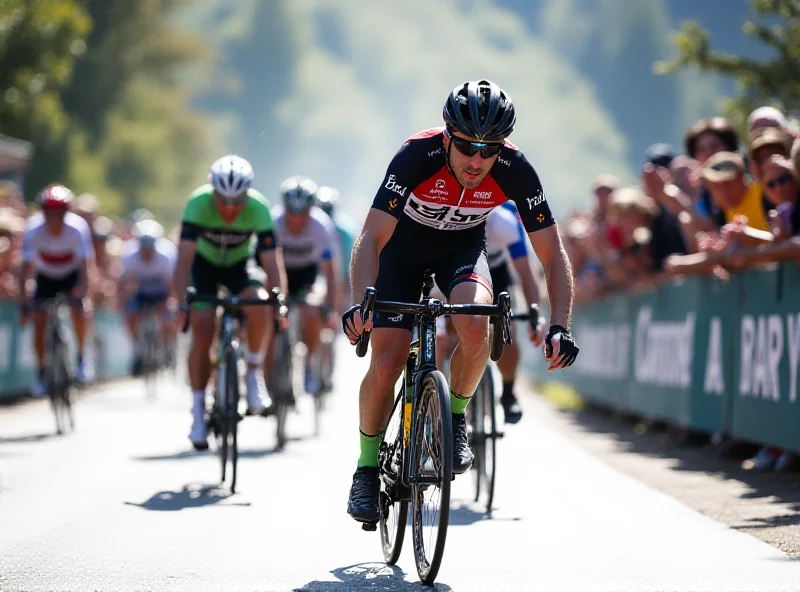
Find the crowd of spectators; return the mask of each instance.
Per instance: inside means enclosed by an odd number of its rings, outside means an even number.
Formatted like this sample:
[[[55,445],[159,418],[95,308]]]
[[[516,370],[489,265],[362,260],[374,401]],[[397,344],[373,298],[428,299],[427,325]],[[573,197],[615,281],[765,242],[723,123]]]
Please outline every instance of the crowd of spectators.
[[[93,268],[90,279],[90,293],[94,307],[120,307],[118,288],[122,269],[121,259],[125,242],[131,238],[132,225],[127,221],[119,219],[115,220],[98,214],[98,200],[94,195],[85,193],[78,196],[73,207],[74,212],[85,219],[91,228],[96,264]],[[18,272],[21,264],[21,248],[23,235],[28,217],[35,212],[23,199],[20,191],[16,184],[10,181],[1,181],[0,186],[0,300],[19,300]]]
[[[743,138],[725,117],[698,120],[685,134],[682,155],[667,144],[654,144],[645,153],[638,184],[624,188],[614,175],[598,175],[592,187],[594,196],[590,210],[574,212],[562,224],[565,245],[573,266],[576,288],[576,302],[580,304],[620,290],[630,291],[652,287],[681,275],[713,274],[723,280],[746,267],[778,261],[800,261],[800,207],[798,201],[800,161],[800,143],[796,129],[779,110],[765,105],[753,111],[747,120],[747,134]],[[757,470],[785,470],[800,466],[796,456],[773,449],[763,449],[744,466]]]

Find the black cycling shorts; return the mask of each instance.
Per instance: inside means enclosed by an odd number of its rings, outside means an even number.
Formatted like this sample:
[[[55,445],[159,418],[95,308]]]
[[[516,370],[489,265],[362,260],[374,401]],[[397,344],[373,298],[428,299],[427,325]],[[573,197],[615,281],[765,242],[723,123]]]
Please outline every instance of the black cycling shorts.
[[[505,261],[500,265],[489,269],[494,290],[495,304],[498,295],[502,292],[510,292],[514,282],[507,261]]]
[[[315,263],[305,267],[293,269],[286,268],[286,272],[288,288],[288,295],[291,297],[298,297],[309,291],[315,283],[318,275],[318,267]]]
[[[444,248],[440,245],[411,245],[406,241],[396,241],[390,240],[381,252],[379,260],[379,271],[376,283],[377,299],[401,302],[415,303],[419,301],[424,273],[429,269],[434,272],[436,283],[448,299],[454,286],[465,281],[477,282],[485,286],[492,293],[492,282],[486,254],[485,240],[468,242],[456,241]],[[376,312],[374,316],[374,327],[386,327],[412,329],[414,321],[414,315]]]
[[[34,295],[34,300],[49,300],[53,298],[58,294],[71,295],[72,290],[77,286],[79,278],[79,273],[77,270],[62,278],[54,279],[39,273],[36,277],[36,287]]]
[[[228,267],[214,265],[199,255],[195,255],[191,270],[192,286],[196,289],[198,294],[217,294],[219,287],[223,285],[232,295],[239,294],[250,285],[263,286],[265,278],[263,271],[254,266],[249,266],[246,260]],[[205,302],[194,305],[202,308],[209,307]]]

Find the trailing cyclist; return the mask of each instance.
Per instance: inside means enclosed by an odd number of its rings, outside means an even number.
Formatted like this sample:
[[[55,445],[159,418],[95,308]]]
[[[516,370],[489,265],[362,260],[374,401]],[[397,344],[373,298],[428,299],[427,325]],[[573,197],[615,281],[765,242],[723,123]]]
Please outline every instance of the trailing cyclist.
[[[269,288],[278,287],[284,292],[285,278],[281,252],[277,244],[268,200],[251,186],[254,176],[251,164],[240,156],[228,155],[217,160],[211,167],[208,184],[200,186],[191,194],[184,210],[174,278],[175,293],[181,297],[191,284],[199,294],[216,294],[219,287],[224,286],[230,293],[248,298],[266,298],[265,285]],[[192,342],[188,363],[189,376],[193,395],[193,422],[189,438],[197,450],[207,449],[207,427],[205,419],[205,396],[211,370],[209,351],[215,334],[215,311],[209,304],[196,303],[191,316]],[[254,414],[267,414],[272,404],[267,390],[262,367],[265,345],[272,332],[272,308],[252,306],[245,308],[247,319],[247,371],[245,376],[248,410]],[[253,254],[267,275],[265,280],[262,271],[247,262]]]
[[[503,292],[511,293],[515,278],[509,266],[509,259],[513,266],[528,304],[538,303],[540,296],[539,288],[532,267],[532,261],[524,226],[519,216],[514,202],[509,201],[492,210],[486,222],[486,239],[488,264],[495,296]],[[503,388],[500,402],[504,412],[504,422],[511,424],[517,424],[522,416],[522,410],[514,391],[515,378],[520,356],[518,343],[514,339],[512,344],[504,348],[503,355],[496,363],[501,375]],[[449,356],[456,344],[457,337],[451,323],[440,317],[441,322],[437,324],[437,335],[441,344],[437,351],[440,366],[442,360]],[[529,337],[535,348],[541,346],[544,337],[541,326],[534,332],[528,323]],[[514,324],[511,328],[513,337]],[[543,323],[541,317],[538,322]]]
[[[163,237],[163,227],[156,220],[144,219],[135,224],[133,231],[136,243],[135,250],[122,258],[123,272],[120,281],[122,294],[130,295],[125,304],[126,325],[135,347],[133,375],[138,375],[141,369],[142,355],[138,329],[142,318],[142,309],[154,306],[157,318],[161,320],[160,325],[165,344],[169,341],[170,323],[166,322],[167,307],[177,254],[175,246],[168,240]]]
[[[330,218],[316,206],[318,187],[313,181],[304,177],[294,176],[285,180],[280,187],[282,204],[273,208],[275,231],[282,248],[287,278],[288,296],[299,308],[301,341],[307,346],[305,377],[305,390],[311,394],[318,394],[321,388],[320,367],[318,358],[322,328],[334,326],[335,300],[339,284],[337,257],[338,250],[334,242],[336,231]],[[324,287],[320,282],[320,270],[324,279]],[[319,302],[320,306],[308,306],[315,301]]]
[[[94,259],[91,231],[87,223],[80,217],[69,211],[75,197],[71,190],[61,184],[51,184],[38,195],[38,202],[42,210],[29,220],[23,237],[21,269],[19,275],[20,323],[23,327],[27,323],[29,307],[26,286],[35,271],[36,286],[33,301],[49,300],[62,293],[75,300],[84,300],[87,296],[89,271]],[[33,313],[34,331],[34,347],[38,365],[38,378],[31,393],[38,398],[48,393],[45,381],[45,332],[47,321],[46,311],[36,309]],[[89,310],[73,302],[71,309],[77,344],[76,380],[84,383],[88,377],[83,355],[89,321]]]
[[[317,195],[318,205],[333,221],[336,231],[340,257],[339,262],[340,291],[337,295],[337,311],[341,313],[345,311],[346,303],[350,298],[350,281],[349,274],[351,255],[359,230],[356,222],[336,205],[341,197],[339,191],[331,187],[323,186],[318,189]]]
[[[444,128],[427,129],[409,138],[392,160],[354,248],[351,270],[352,300],[361,303],[367,286],[374,285],[381,300],[417,302],[424,272],[433,269],[438,284],[451,304],[491,304],[494,294],[486,254],[485,221],[494,208],[511,199],[516,204],[533,247],[545,269],[553,321],[546,339],[545,354],[550,370],[570,366],[579,352],[569,330],[573,295],[572,273],[537,173],[523,153],[507,139],[515,125],[515,110],[510,98],[495,84],[485,80],[468,82],[453,89],[443,108]],[[411,339],[412,315],[376,315],[372,332],[372,357],[360,391],[360,453],[348,503],[348,513],[359,522],[378,521],[378,448],[393,401],[393,390],[405,364]],[[451,361],[451,401],[453,428],[453,473],[461,474],[473,464],[464,412],[481,378],[489,356],[489,322],[487,317],[460,316],[452,318],[459,340]],[[352,344],[364,331],[359,305],[354,305],[343,316],[343,326]]]

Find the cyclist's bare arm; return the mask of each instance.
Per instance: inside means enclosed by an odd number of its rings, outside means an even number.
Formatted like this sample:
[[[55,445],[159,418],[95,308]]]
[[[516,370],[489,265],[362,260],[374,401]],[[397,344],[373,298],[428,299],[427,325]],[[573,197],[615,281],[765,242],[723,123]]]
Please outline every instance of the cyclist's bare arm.
[[[191,278],[191,268],[197,249],[196,241],[184,239],[181,239],[178,245],[178,253],[173,275],[173,286],[174,294],[178,300],[183,299],[186,290],[189,286]]]
[[[27,298],[26,284],[28,280],[32,275],[34,267],[32,262],[28,262],[21,265],[18,275],[18,295],[19,303],[21,304],[25,302]]]
[[[78,298],[83,298],[87,295],[89,286],[90,268],[93,268],[93,258],[86,258],[80,261],[78,269],[78,281],[73,293],[74,296]]]
[[[263,251],[258,254],[260,264],[267,274],[267,288],[270,290],[275,287],[279,288],[282,294],[286,294],[287,286],[286,274],[283,260],[282,251],[279,247],[268,251]]]
[[[560,238],[557,225],[553,225],[528,234],[532,246],[544,269],[549,297],[551,313],[550,325],[559,325],[567,329],[571,327],[571,315],[573,300],[573,276],[571,266]]]
[[[362,301],[366,288],[374,284],[377,278],[379,257],[381,251],[391,237],[398,223],[398,219],[387,213],[371,207],[361,232],[354,245],[350,271],[353,303],[358,303]]]

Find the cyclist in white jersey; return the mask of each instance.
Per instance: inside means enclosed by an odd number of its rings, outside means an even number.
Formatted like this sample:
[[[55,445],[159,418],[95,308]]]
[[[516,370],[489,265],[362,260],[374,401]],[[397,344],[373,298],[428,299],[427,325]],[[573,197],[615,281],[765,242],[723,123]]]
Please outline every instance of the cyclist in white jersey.
[[[58,294],[65,294],[74,298],[85,299],[87,294],[89,270],[94,258],[90,227],[84,220],[69,210],[74,198],[74,193],[62,184],[51,184],[37,197],[42,211],[36,214],[29,220],[23,237],[22,254],[22,265],[18,279],[21,311],[20,323],[23,327],[28,321],[28,298],[26,287],[31,276],[35,271],[36,287],[33,297],[35,301],[52,299]],[[46,314],[45,310],[36,310],[33,315],[34,329],[34,347],[38,365],[38,378],[33,388],[33,395],[38,397],[47,394],[44,379]],[[87,381],[87,372],[83,358],[85,340],[88,329],[88,313],[75,304],[72,308],[72,316],[78,349],[77,354],[76,379],[80,382]]]
[[[139,341],[138,329],[141,319],[142,309],[149,306],[155,307],[158,318],[162,319],[161,326],[165,343],[169,338],[169,324],[164,321],[170,296],[171,282],[177,257],[177,249],[171,242],[163,238],[163,228],[157,221],[146,219],[137,223],[134,227],[135,250],[122,257],[123,273],[121,278],[122,294],[131,296],[126,299],[125,311],[127,328],[133,342],[137,348],[135,355],[133,374],[138,374],[141,363],[141,353],[138,349]]]
[[[334,328],[336,319],[334,315],[336,294],[339,288],[338,261],[338,250],[335,242],[336,230],[329,216],[316,206],[317,185],[309,179],[302,177],[290,177],[283,182],[280,189],[283,205],[276,206],[272,211],[277,239],[283,250],[288,286],[288,296],[298,304],[301,328],[301,339],[308,349],[305,377],[305,390],[315,395],[321,387],[316,354],[320,344],[320,334],[324,326]],[[324,298],[318,278],[320,269],[325,281]],[[323,300],[319,306],[305,306],[303,302],[311,302]]]

